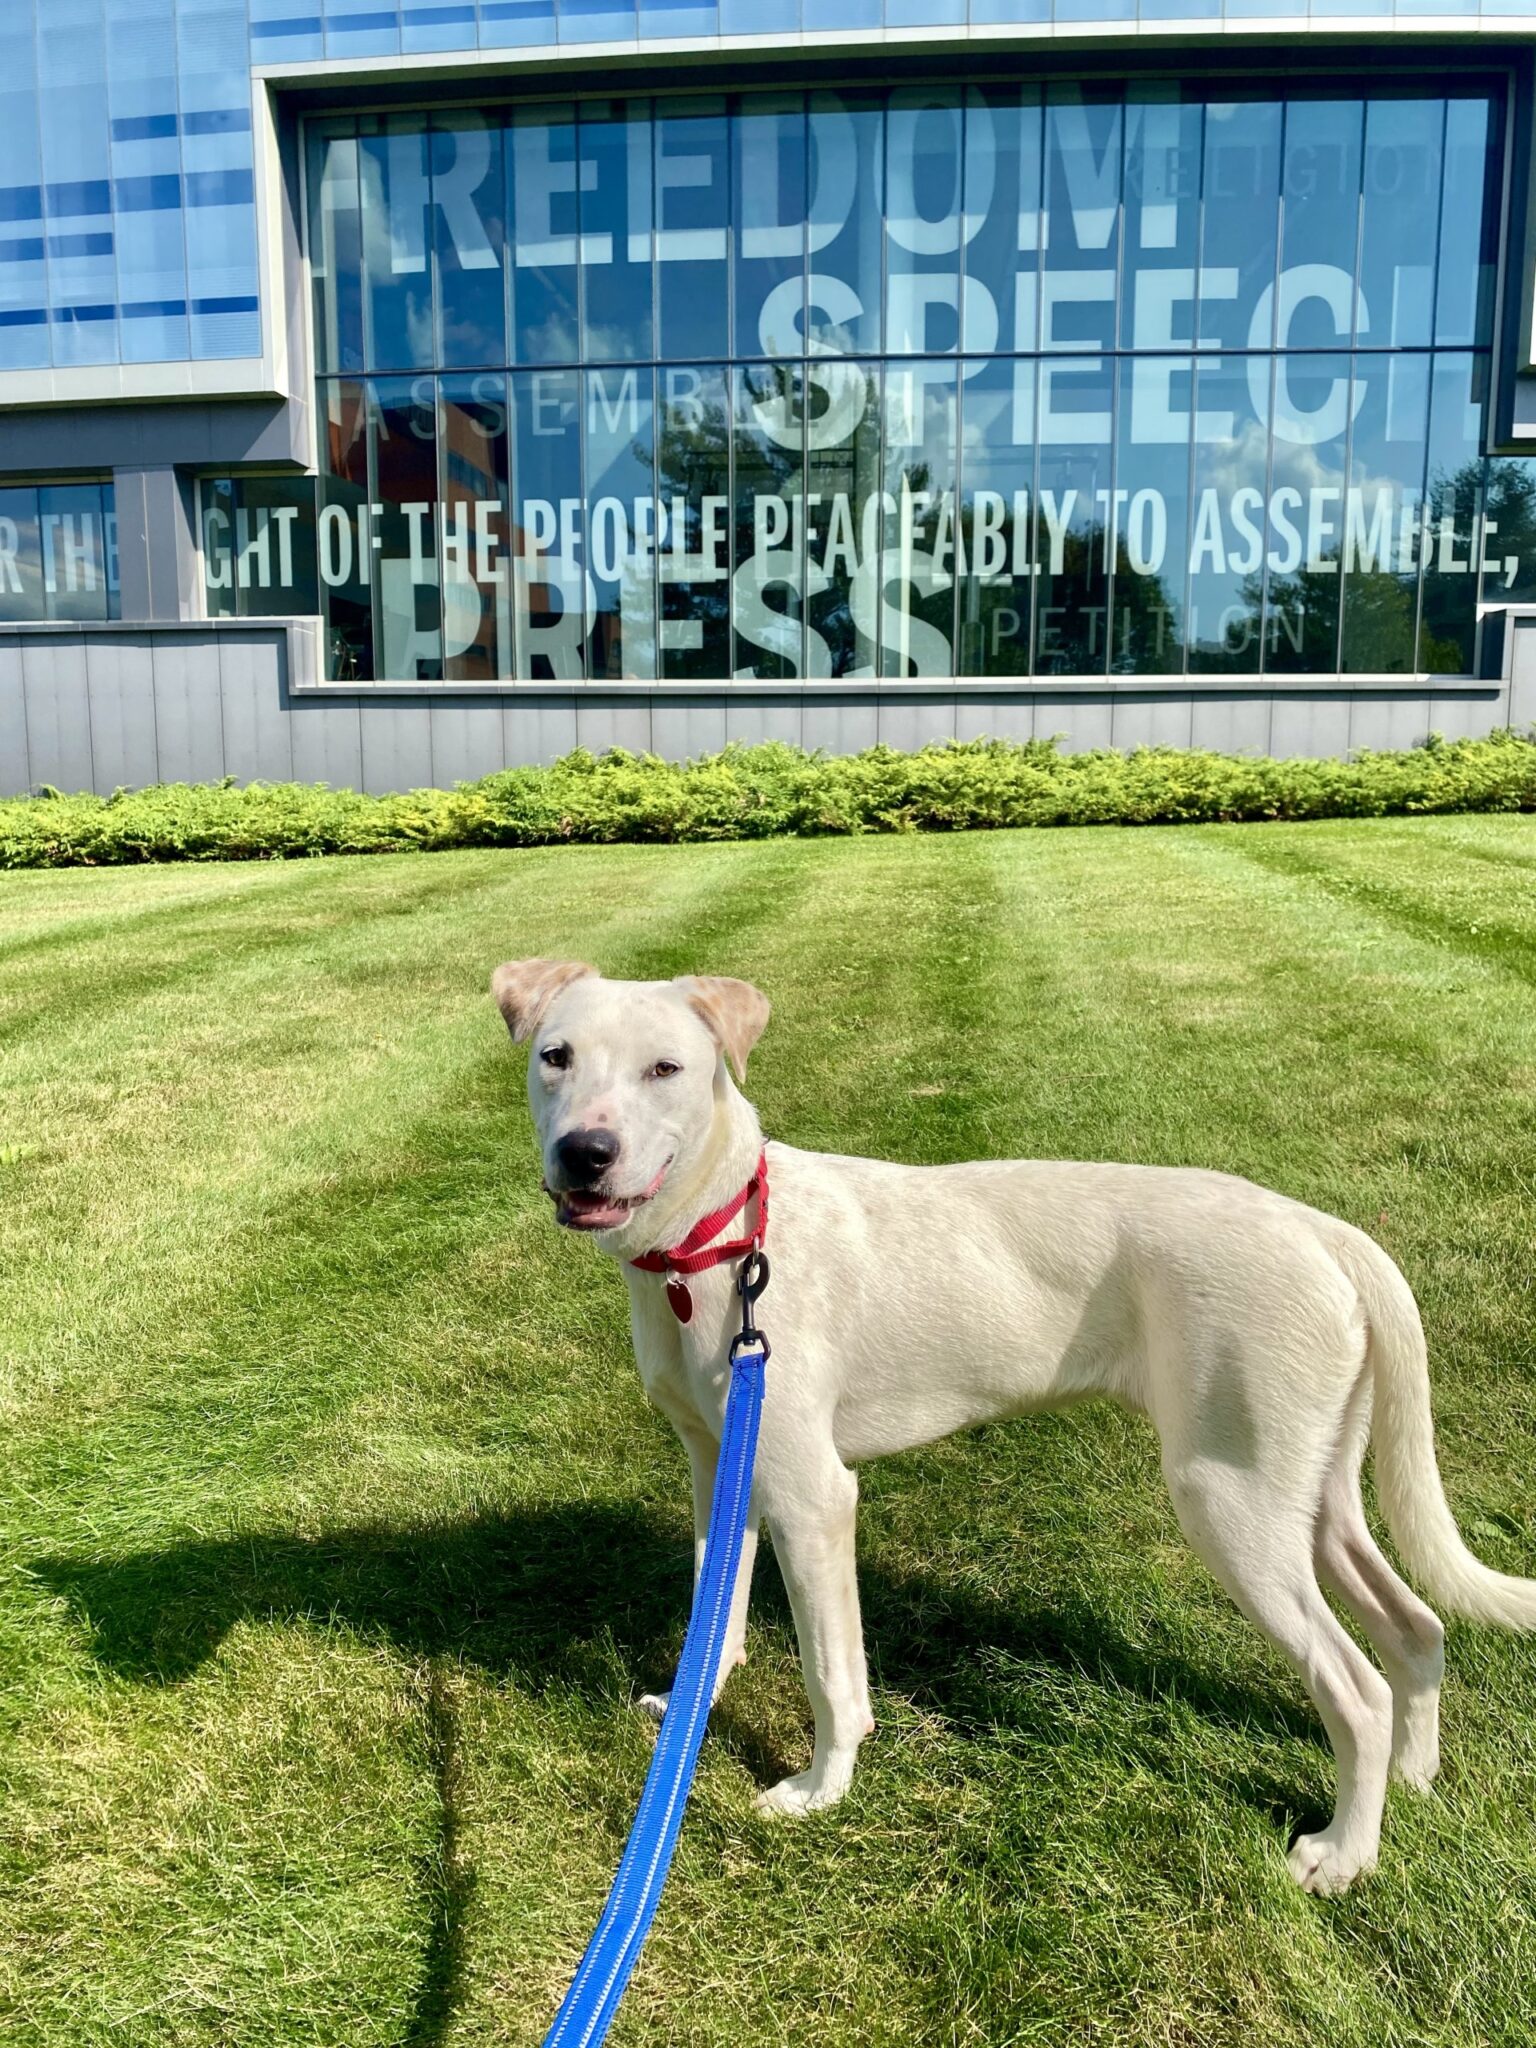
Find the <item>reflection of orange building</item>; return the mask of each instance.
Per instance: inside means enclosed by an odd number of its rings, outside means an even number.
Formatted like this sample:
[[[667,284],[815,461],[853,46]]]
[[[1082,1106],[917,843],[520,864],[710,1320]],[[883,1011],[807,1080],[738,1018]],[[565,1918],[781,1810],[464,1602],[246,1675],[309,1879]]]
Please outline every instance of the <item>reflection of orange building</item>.
[[[504,656],[510,657],[510,639],[505,630],[510,568],[504,565],[501,582],[479,585],[474,574],[474,539],[478,503],[494,502],[505,508],[507,496],[505,408],[501,408],[503,424],[499,433],[488,433],[480,420],[462,406],[445,399],[439,413],[442,496],[441,530],[444,537],[444,676],[448,680],[490,681],[511,670],[509,657],[499,666],[498,655],[505,640]],[[454,536],[454,551],[461,557],[451,580],[462,590],[473,584],[479,591],[482,615],[467,647],[460,632],[448,639],[449,557],[446,536]]]

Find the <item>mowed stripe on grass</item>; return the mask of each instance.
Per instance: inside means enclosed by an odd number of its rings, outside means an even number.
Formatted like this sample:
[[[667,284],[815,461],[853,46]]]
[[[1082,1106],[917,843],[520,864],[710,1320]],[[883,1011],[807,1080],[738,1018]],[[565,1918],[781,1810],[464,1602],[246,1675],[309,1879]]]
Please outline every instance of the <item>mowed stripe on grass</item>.
[[[0,1936],[0,2013],[18,2038],[51,2044],[536,2042],[592,1920],[643,1774],[649,1737],[628,1702],[664,1676],[680,1640],[689,1580],[684,1462],[633,1377],[618,1278],[548,1224],[522,1108],[521,1069],[483,992],[491,964],[521,953],[579,954],[616,973],[747,972],[776,1002],[750,1081],[771,1130],[797,1143],[919,1160],[1023,1154],[1192,1161],[1249,1173],[1376,1229],[1420,1291],[1432,1333],[1444,1472],[1463,1524],[1491,1564],[1536,1570],[1531,1304],[1536,826],[1520,819],[1429,821],[590,850],[10,877],[0,883],[0,1143],[23,1149],[0,1173],[0,1394],[11,1446],[0,1475],[6,1933]],[[728,1685],[661,1920],[615,2038],[680,2042],[1525,2043],[1536,2030],[1536,1659],[1529,1645],[1466,1628],[1452,1633],[1445,1778],[1431,1803],[1393,1795],[1382,1873],[1351,1899],[1322,1906],[1293,1892],[1281,1858],[1285,1828],[1327,1806],[1332,1767],[1304,1695],[1182,1547],[1144,1426],[1095,1407],[976,1434],[867,1469],[860,1552],[881,1730],[846,1806],[794,1829],[757,1821],[750,1794],[808,1748],[792,1631],[771,1560],[759,1567],[751,1665]]]

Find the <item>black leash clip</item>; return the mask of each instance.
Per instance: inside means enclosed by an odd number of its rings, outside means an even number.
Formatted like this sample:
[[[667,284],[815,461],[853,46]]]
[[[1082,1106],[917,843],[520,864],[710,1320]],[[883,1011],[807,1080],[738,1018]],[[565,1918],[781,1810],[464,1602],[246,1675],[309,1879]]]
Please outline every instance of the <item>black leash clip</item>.
[[[769,1283],[771,1271],[767,1255],[755,1245],[743,1261],[735,1286],[742,1300],[742,1325],[740,1335],[733,1340],[730,1354],[733,1361],[743,1350],[760,1348],[765,1363],[771,1354],[771,1348],[765,1335],[756,1325],[754,1317],[755,1304]]]

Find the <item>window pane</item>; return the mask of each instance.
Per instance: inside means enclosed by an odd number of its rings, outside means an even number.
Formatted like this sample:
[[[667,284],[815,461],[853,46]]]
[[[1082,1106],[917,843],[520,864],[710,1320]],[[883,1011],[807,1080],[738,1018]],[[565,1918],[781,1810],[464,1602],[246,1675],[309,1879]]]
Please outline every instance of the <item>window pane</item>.
[[[1038,674],[1103,675],[1107,668],[1108,540],[1106,514],[1110,494],[1114,372],[1112,362],[1097,356],[1079,361],[1044,361],[1040,366],[1038,494],[1035,512],[1034,558],[1037,575],[1034,668]]]
[[[546,371],[519,374],[512,378],[516,432],[514,471],[516,513],[513,536],[517,669],[523,679],[579,681],[583,676],[587,591],[582,562],[582,499],[579,377],[575,371]]]
[[[1125,275],[1122,285],[1121,346],[1147,350],[1190,345],[1195,339],[1196,265],[1200,211],[1202,108],[1178,101],[1173,87],[1161,85],[1132,88],[1125,111]]]
[[[923,354],[956,351],[960,336],[959,273],[963,231],[965,162],[961,97],[957,89],[905,88],[893,93],[887,113],[886,212],[886,347],[893,353]],[[973,182],[985,177],[985,156],[973,166]]]
[[[1412,673],[1417,665],[1415,647],[1419,589],[1417,534],[1422,508],[1430,365],[1429,356],[1406,353],[1391,356],[1357,355],[1354,370],[1354,412],[1343,536],[1343,623],[1340,666],[1347,673]]]
[[[1279,347],[1318,349],[1349,342],[1352,330],[1352,304],[1359,234],[1363,105],[1356,99],[1293,99],[1286,106],[1281,239],[1281,289],[1278,296],[1277,338]],[[1308,274],[1316,267],[1328,273],[1320,279]]]
[[[1488,358],[1450,352],[1432,358],[1426,500],[1423,545],[1423,589],[1418,648],[1418,668],[1435,674],[1470,674],[1475,668],[1477,574],[1482,508],[1482,449]]]
[[[659,351],[664,359],[723,356],[728,347],[728,262],[730,185],[724,100],[706,99],[658,104],[655,128],[656,242],[660,330]]]
[[[1421,346],[1430,343],[1434,294],[1434,239],[1426,233],[1426,223],[1433,219],[1441,184],[1441,149],[1445,107],[1441,99],[1372,99],[1366,113],[1360,281],[1359,338],[1374,345]]]
[[[1499,108],[1485,100],[1453,98],[1447,102],[1440,212],[1440,248],[1436,302],[1435,339],[1438,344],[1485,344],[1491,339],[1498,239],[1499,182],[1498,159]]]
[[[807,571],[807,675],[872,677],[877,673],[878,619],[859,593],[859,570],[878,546],[881,511],[880,372],[877,364],[824,360],[808,366],[806,502],[819,495],[816,517],[818,537]]]
[[[617,361],[650,358],[654,352],[652,291],[651,162],[652,127],[648,102],[612,105],[595,101],[581,109],[581,265],[583,347],[588,361]]]
[[[1113,569],[1111,673],[1166,674],[1183,670],[1185,577],[1188,549],[1190,457],[1194,402],[1194,365],[1191,357],[1120,359],[1115,480],[1110,512],[1109,551]]]
[[[597,604],[588,645],[588,674],[592,679],[620,680],[649,679],[657,674],[657,588],[653,372],[632,368],[588,371],[585,379],[586,511],[590,580]]]
[[[509,213],[513,228],[512,304],[514,361],[521,363],[572,363],[578,359],[577,308],[577,265],[578,235],[576,125],[574,108],[516,108],[507,153],[511,195]]]
[[[661,673],[668,678],[719,679],[729,674],[730,499],[729,476],[731,418],[724,370],[700,367],[667,369],[661,373],[656,472],[664,546],[659,559]]]
[[[807,131],[803,95],[762,95],[743,98],[734,117],[733,165],[735,233],[733,283],[735,348],[738,355],[792,356],[802,352],[805,320]]]
[[[41,620],[48,616],[43,569],[42,542],[36,489],[29,487],[0,488],[0,618],[8,623]]]
[[[514,675],[511,579],[509,560],[509,426],[506,381],[501,374],[443,378],[438,387],[438,439],[441,463],[441,501],[443,674],[447,679],[485,681]]]
[[[1267,673],[1326,673],[1337,669],[1346,445],[1351,404],[1350,359],[1346,356],[1303,356],[1277,358],[1272,401],[1273,435],[1265,612],[1265,669]]]
[[[312,283],[313,321],[318,371],[358,371],[364,366],[362,296],[362,229],[355,122],[313,122],[308,131],[308,252]]]
[[[840,353],[879,351],[881,340],[883,222],[880,205],[884,160],[884,115],[882,101],[820,92],[811,94],[809,120],[810,160],[809,234],[810,262],[808,331],[815,344]]]
[[[501,129],[475,113],[438,117],[430,142],[438,301],[438,367],[500,365],[506,361],[504,254],[505,177]]]
[[[442,677],[442,647],[436,541],[438,490],[434,383],[430,378],[373,380],[371,414],[375,492],[371,509],[375,558],[376,631],[382,680],[434,680]]]
[[[733,371],[733,434],[734,478],[732,603],[734,632],[732,672],[738,678],[777,679],[802,675],[803,597],[808,576],[814,585],[822,572],[804,560],[804,422],[799,373],[792,366],[772,364]]]
[[[1490,460],[1486,467],[1485,565],[1480,598],[1487,604],[1536,604],[1536,459],[1500,457]]]
[[[115,615],[109,588],[108,558],[109,546],[100,483],[41,486],[37,492],[44,588],[49,619],[82,621],[103,620]]]
[[[1035,459],[1035,364],[995,359],[962,364],[962,532],[964,540],[964,567],[959,606],[959,672],[968,675],[1027,675],[1030,671],[1032,582],[1030,541]]]
[[[1268,476],[1271,363],[1269,357],[1206,357],[1196,359],[1193,489],[1186,624],[1189,669],[1194,673],[1258,674],[1262,664],[1261,639]]]
[[[1277,100],[1216,101],[1205,108],[1198,331],[1202,341],[1225,347],[1268,347],[1272,341],[1274,321],[1274,290],[1278,251],[1283,109]]]
[[[954,675],[954,586],[958,419],[957,366],[895,362],[885,368],[883,533],[880,557],[862,564],[861,593],[866,609],[880,618],[881,672],[890,677]]]
[[[203,483],[204,555],[211,613],[244,616],[309,616],[320,610],[316,557],[316,491],[312,478],[246,476]]]
[[[1047,216],[1042,285],[1041,342],[1042,349],[1084,351],[1115,346],[1116,274],[1119,255],[1123,108],[1098,89],[1066,85],[1051,88],[1046,108],[1045,184]]]
[[[358,143],[364,251],[366,352],[369,367],[388,371],[431,367],[433,356],[427,157],[427,137],[417,116],[393,116],[361,135]]]
[[[1038,86],[1007,89],[969,89],[966,102],[965,241],[963,256],[965,283],[962,309],[963,344],[968,353],[987,354],[998,348],[1032,352],[1038,345],[1039,270],[1043,118]]]
[[[332,379],[321,385],[322,428],[320,506],[317,524],[317,541],[323,612],[327,622],[327,675],[334,680],[371,680],[375,676],[373,630],[370,593],[372,559],[367,419],[364,384],[356,379]]]

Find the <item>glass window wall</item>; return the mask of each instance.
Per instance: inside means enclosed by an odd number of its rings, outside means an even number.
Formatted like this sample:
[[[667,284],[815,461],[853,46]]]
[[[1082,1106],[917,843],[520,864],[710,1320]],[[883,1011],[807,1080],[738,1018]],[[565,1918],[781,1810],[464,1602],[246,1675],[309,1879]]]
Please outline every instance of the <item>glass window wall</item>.
[[[1271,84],[1253,89],[1008,83],[551,104],[495,113],[315,120],[308,129],[308,210],[324,453],[315,520],[286,519],[298,592],[319,593],[335,674],[393,680],[638,680],[1465,673],[1475,664],[1478,607],[1536,586],[1522,467],[1485,457],[1501,142],[1501,106],[1493,92]],[[208,498],[230,538],[210,559],[210,605],[241,602],[240,552],[280,538],[254,484],[236,479]]]

